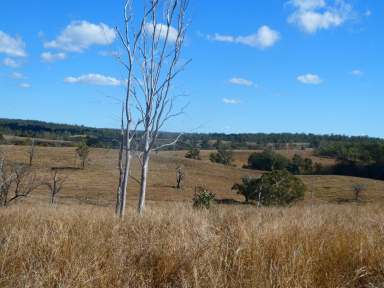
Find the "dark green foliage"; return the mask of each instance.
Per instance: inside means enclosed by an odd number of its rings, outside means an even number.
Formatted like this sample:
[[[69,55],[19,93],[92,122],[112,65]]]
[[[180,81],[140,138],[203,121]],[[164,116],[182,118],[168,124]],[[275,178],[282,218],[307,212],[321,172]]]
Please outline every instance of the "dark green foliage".
[[[260,202],[262,205],[269,206],[274,205],[281,206],[285,206],[291,204],[296,201],[303,199],[305,194],[306,188],[304,184],[301,180],[285,170],[276,170],[265,174],[257,180],[255,187],[255,191],[254,198],[260,193]]]
[[[322,146],[316,151],[317,155],[336,158],[338,162],[329,173],[340,175],[356,176],[361,177],[365,177],[377,179],[384,179],[384,144],[379,142],[373,143],[362,141],[363,142],[353,143],[344,142],[338,143],[329,143]]]
[[[193,143],[193,147],[200,147],[203,149],[211,149],[216,148],[216,144],[218,140],[227,143],[231,143],[232,149],[264,149],[268,147],[277,149],[296,148],[300,149],[309,147],[316,148],[320,148],[329,143],[384,143],[383,139],[364,137],[352,137],[337,135],[320,135],[297,133],[251,133],[235,134],[213,133],[204,134],[198,133],[186,133],[174,147],[170,145],[169,149],[176,149],[183,150],[188,149]],[[120,129],[112,129],[85,127],[85,126],[50,123],[39,121],[24,120],[4,119],[0,119],[0,133],[4,134],[32,138],[30,137],[57,140],[76,141],[85,136],[89,137],[88,145],[92,147],[103,147],[108,148],[115,147],[119,147]],[[159,136],[159,144],[168,143],[170,139],[174,139],[178,134],[173,133],[161,132]],[[140,130],[136,136],[141,137]]]
[[[211,192],[206,188],[202,186],[199,186],[195,188],[195,193],[193,199],[193,207],[198,208],[203,208],[208,209],[214,204],[215,198],[215,194],[212,192]]]
[[[312,174],[315,170],[313,163],[313,161],[309,158],[304,158],[301,156],[297,154],[295,154],[287,168],[287,170],[296,175],[308,174]]]
[[[211,153],[210,156],[210,161],[214,163],[217,163],[229,166],[230,165],[232,164],[233,158],[233,151],[229,149],[227,149],[224,145],[220,145],[218,148],[217,152]]]
[[[238,192],[236,193],[245,197],[245,202],[247,203],[252,199],[257,199],[257,190],[258,180],[257,178],[249,177],[244,177],[241,184],[236,183],[232,188],[232,190]]]
[[[289,164],[289,159],[280,154],[276,153],[271,150],[264,150],[263,152],[259,153],[254,153],[249,156],[248,161],[248,167],[252,169],[268,171],[277,170],[281,170],[287,168]]]
[[[188,151],[185,156],[185,158],[197,160],[201,160],[200,155],[200,150],[198,148],[192,147],[188,150]]]

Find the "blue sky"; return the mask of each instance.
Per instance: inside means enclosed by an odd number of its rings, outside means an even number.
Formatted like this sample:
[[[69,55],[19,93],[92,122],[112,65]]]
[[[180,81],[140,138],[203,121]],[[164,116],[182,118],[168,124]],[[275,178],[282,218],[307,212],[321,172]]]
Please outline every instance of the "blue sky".
[[[384,48],[383,30],[384,24],[384,2],[375,0],[266,0],[218,1],[191,0],[189,14],[191,21],[184,52],[184,58],[192,58],[192,62],[178,79],[176,86],[188,95],[179,99],[181,105],[189,103],[185,114],[168,123],[165,130],[191,132],[293,132],[330,133],[384,137],[384,112],[383,74],[384,58],[380,56]],[[123,70],[110,54],[120,48],[112,27],[121,24],[122,0],[104,1],[1,0],[0,8],[0,117],[30,119],[104,127],[119,127],[119,99],[125,91],[119,83],[124,77]]]

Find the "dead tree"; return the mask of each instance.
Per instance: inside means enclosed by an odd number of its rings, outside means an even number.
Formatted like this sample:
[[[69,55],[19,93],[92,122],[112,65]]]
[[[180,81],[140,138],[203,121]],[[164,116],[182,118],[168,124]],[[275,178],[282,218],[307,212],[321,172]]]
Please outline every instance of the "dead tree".
[[[41,180],[32,171],[29,166],[21,165],[7,165],[6,161],[3,156],[0,160],[0,206],[4,207],[8,206],[11,202],[18,200],[20,198],[24,198],[28,196],[37,188],[41,185]],[[11,191],[14,193],[11,196]]]
[[[360,202],[361,200],[361,194],[366,190],[366,186],[362,184],[354,184],[352,187],[352,188],[354,195],[354,199],[356,202]]]
[[[32,138],[31,143],[31,145],[28,153],[29,155],[29,166],[32,166],[34,158],[35,150],[35,138]]]
[[[54,205],[55,203],[56,196],[60,193],[66,180],[66,179],[61,177],[58,175],[58,171],[57,169],[53,169],[51,175],[51,179],[45,182],[44,184],[49,188],[50,196],[50,201],[51,205]]]
[[[126,71],[127,76],[126,85],[126,92],[122,102],[120,136],[120,146],[118,158],[119,180],[117,191],[116,207],[115,209],[116,215],[122,218],[125,213],[127,190],[129,179],[132,155],[132,142],[135,136],[136,127],[141,123],[138,120],[134,126],[131,110],[132,101],[134,97],[135,90],[134,79],[134,69],[137,51],[140,38],[140,34],[141,28],[138,33],[137,33],[131,29],[133,22],[133,16],[131,12],[132,6],[132,0],[127,0],[124,7],[124,27],[122,31],[116,27],[117,34],[118,34],[125,53],[116,57],[119,63],[121,63]],[[144,18],[139,26],[143,27],[145,25]]]
[[[176,189],[179,190],[182,188],[183,182],[185,177],[184,168],[183,170],[182,166],[177,166],[176,171]]]
[[[184,42],[187,25],[186,24],[186,12],[189,0],[171,0],[167,1],[153,0],[144,0],[144,11],[140,25],[134,37],[133,48],[138,51],[135,55],[135,62],[139,65],[133,69],[133,75],[134,85],[138,89],[132,89],[132,94],[135,101],[135,105],[141,120],[140,127],[143,131],[140,141],[140,145],[141,151],[138,156],[141,167],[140,190],[139,196],[138,211],[141,215],[144,212],[150,156],[151,152],[167,146],[174,145],[179,139],[180,135],[170,143],[157,146],[157,141],[160,131],[171,118],[178,116],[181,112],[174,113],[174,96],[171,94],[172,86],[176,77],[184,68],[189,61],[182,62],[180,58]]]

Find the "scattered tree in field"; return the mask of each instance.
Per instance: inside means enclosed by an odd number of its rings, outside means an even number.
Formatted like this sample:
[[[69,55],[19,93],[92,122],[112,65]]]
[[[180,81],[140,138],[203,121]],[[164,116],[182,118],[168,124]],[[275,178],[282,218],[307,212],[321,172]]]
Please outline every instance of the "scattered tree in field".
[[[261,204],[267,206],[275,205],[279,206],[283,206],[288,205],[298,200],[303,199],[306,189],[305,185],[301,180],[285,170],[275,170],[265,174],[257,180],[256,186],[255,191],[256,189],[257,200]]]
[[[314,170],[313,161],[309,158],[304,158],[298,154],[295,154],[292,159],[287,168],[287,170],[294,174],[310,174],[314,172]]]
[[[214,163],[217,163],[229,166],[232,165],[233,159],[233,151],[228,149],[227,148],[226,146],[222,145],[221,145],[216,152],[210,154],[210,161]]]
[[[4,136],[0,133],[0,143],[1,145],[4,141],[5,143],[5,140]]]
[[[181,134],[169,143],[157,146],[157,142],[160,131],[168,121],[182,112],[174,112],[174,96],[172,92],[173,84],[175,79],[189,61],[182,63],[181,57],[186,31],[186,12],[189,0],[172,0],[168,1],[158,0],[143,0],[143,15],[133,17],[132,10],[132,0],[127,0],[124,12],[124,33],[117,29],[117,33],[126,52],[126,59],[119,57],[120,62],[127,69],[127,94],[125,103],[126,125],[132,122],[130,106],[136,107],[140,120],[136,122],[143,131],[138,145],[141,151],[138,156],[141,167],[141,173],[138,211],[141,215],[144,211],[151,151],[156,151],[167,146],[174,145],[180,139]],[[125,162],[127,167],[131,148],[126,146],[130,141],[130,128],[126,127],[125,132]],[[129,172],[126,166],[123,179],[127,180]]]
[[[251,154],[248,159],[248,167],[252,169],[268,171],[285,169],[288,167],[289,163],[289,159],[280,154],[277,153],[269,149],[270,150],[265,150],[262,152],[256,152]]]
[[[31,144],[28,152],[29,158],[29,166],[32,166],[34,158],[35,152],[35,138],[32,138],[31,140]]]
[[[54,205],[55,203],[56,197],[61,191],[63,187],[64,183],[66,179],[61,177],[58,175],[58,171],[57,169],[53,169],[51,173],[51,178],[44,183],[49,189],[50,195],[50,201],[51,205]]]
[[[232,190],[238,192],[236,193],[245,197],[245,202],[248,203],[252,199],[257,199],[257,188],[258,180],[257,178],[249,177],[245,177],[243,178],[242,179],[242,183],[240,184],[237,183],[233,185]]]
[[[185,158],[197,160],[201,160],[200,155],[200,150],[198,148],[192,147],[188,150],[188,151],[185,156]]]
[[[352,184],[353,195],[354,193],[354,198],[356,202],[360,202],[361,200],[361,194],[366,190],[366,186],[362,184],[354,184],[353,186]]]
[[[196,186],[195,189],[195,193],[193,199],[193,207],[198,208],[202,208],[209,209],[214,203],[215,199],[215,195],[214,193],[209,191],[206,187],[200,186]]]
[[[176,171],[176,189],[179,190],[182,188],[185,176],[185,174],[184,170],[182,166],[177,166]]]
[[[88,146],[86,141],[81,141],[78,146],[76,150],[76,152],[79,158],[80,158],[81,164],[81,168],[84,169],[86,164],[88,160],[90,150],[89,146]]]

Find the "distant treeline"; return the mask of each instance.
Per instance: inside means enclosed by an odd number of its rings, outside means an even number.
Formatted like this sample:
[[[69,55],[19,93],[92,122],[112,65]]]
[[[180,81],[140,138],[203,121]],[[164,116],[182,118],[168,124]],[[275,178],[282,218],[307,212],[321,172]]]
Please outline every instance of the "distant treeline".
[[[323,172],[329,174],[344,175],[380,179],[384,179],[384,144],[381,142],[376,142],[362,141],[353,143],[349,142],[329,142],[324,144],[316,150],[316,155],[335,158],[337,160],[337,164],[331,167],[327,167]]]
[[[261,149],[268,148],[277,149],[300,148],[298,149],[313,148],[318,149],[325,146],[328,143],[384,143],[383,139],[365,137],[352,137],[340,135],[320,135],[300,133],[249,133],[235,134],[213,133],[187,133],[182,136],[177,144],[166,148],[179,150],[194,147],[202,149],[216,149],[219,143],[227,145],[233,149]],[[53,140],[72,141],[76,142],[85,137],[89,145],[95,147],[99,147],[110,148],[119,146],[119,139],[120,131],[116,129],[93,128],[84,126],[63,124],[49,123],[40,121],[5,119],[0,119],[0,134],[17,136],[31,138],[39,138]],[[163,144],[177,137],[178,133],[161,132],[158,144]],[[140,131],[137,136],[140,137]]]

